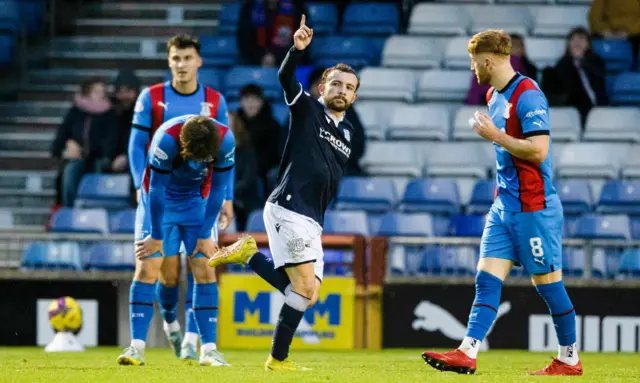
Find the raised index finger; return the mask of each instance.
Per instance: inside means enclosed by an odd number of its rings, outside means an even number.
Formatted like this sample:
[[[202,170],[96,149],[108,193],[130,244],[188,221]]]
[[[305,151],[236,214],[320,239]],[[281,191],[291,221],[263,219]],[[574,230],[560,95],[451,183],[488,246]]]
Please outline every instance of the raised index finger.
[[[306,16],[303,14],[301,18],[300,27],[304,27],[305,26]]]

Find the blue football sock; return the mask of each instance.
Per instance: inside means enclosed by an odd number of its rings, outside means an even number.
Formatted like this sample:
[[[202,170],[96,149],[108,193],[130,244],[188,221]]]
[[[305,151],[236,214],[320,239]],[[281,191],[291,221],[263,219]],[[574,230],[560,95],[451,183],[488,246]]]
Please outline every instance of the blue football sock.
[[[146,341],[149,326],[154,314],[155,284],[145,283],[134,280],[130,288],[129,308],[130,316],[130,325],[131,339]]]
[[[288,356],[289,349],[296,331],[304,315],[304,313],[309,304],[310,299],[290,290],[286,295],[284,304],[281,310],[274,334],[271,353],[272,357],[280,361],[285,360]]]
[[[483,271],[479,271],[476,276],[476,294],[469,318],[466,336],[483,341],[496,318],[501,295],[502,281],[498,278],[489,273]]]
[[[166,286],[158,281],[156,284],[156,294],[159,304],[162,317],[166,323],[174,323],[177,319],[177,315],[178,293],[179,291],[178,286],[170,287]]]
[[[202,344],[212,343],[216,343],[217,331],[218,297],[218,288],[217,283],[213,283],[199,284],[195,283],[194,291],[193,312],[194,310],[199,336],[200,334]]]
[[[254,254],[248,263],[252,270],[267,282],[282,293],[285,294],[286,287],[290,284],[290,280],[285,272],[281,270],[276,270],[272,260],[261,252]]]
[[[569,297],[563,282],[559,281],[554,283],[540,285],[536,286],[536,290],[546,303],[549,309],[556,331],[558,342],[560,346],[568,346],[576,343],[576,315],[574,307]]]
[[[198,330],[194,312],[193,313],[192,306],[194,295],[194,279],[192,273],[187,273],[187,290],[185,304],[185,332],[189,333],[193,333],[197,334]]]

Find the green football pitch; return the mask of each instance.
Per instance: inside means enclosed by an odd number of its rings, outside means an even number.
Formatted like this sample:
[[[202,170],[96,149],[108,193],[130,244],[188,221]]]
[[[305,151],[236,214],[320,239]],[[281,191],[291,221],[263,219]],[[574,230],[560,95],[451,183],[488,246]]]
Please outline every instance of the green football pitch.
[[[540,381],[551,382],[570,381],[593,382],[640,382],[640,354],[601,354],[585,353],[581,355],[586,375],[579,377],[527,377],[527,371],[543,368],[550,360],[551,354],[493,350],[480,355],[478,370],[475,375],[467,376],[435,371],[424,363],[420,356],[421,350],[350,351],[346,352],[293,351],[291,359],[303,365],[314,369],[308,372],[265,372],[262,367],[269,351],[226,350],[224,354],[232,368],[202,367],[177,360],[168,349],[151,349],[146,352],[146,365],[138,367],[117,365],[115,361],[121,350],[114,348],[102,348],[89,349],[82,353],[48,354],[39,348],[0,347],[0,382],[60,382],[64,383],[81,382],[181,382],[185,383],[206,382],[294,382],[299,383],[316,382],[379,383],[414,382],[517,382]]]

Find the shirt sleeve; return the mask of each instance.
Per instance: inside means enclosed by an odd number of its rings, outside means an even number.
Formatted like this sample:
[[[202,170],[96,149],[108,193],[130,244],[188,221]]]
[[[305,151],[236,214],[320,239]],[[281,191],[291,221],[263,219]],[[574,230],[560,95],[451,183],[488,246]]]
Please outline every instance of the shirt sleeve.
[[[219,153],[216,159],[216,162],[214,166],[214,172],[225,172],[230,170],[234,167],[235,163],[235,138],[232,131],[229,129],[224,136],[221,143]]]
[[[227,126],[229,126],[228,110],[228,106],[226,100],[224,96],[220,95],[219,103],[216,116],[215,117],[216,120],[221,123]]]
[[[150,206],[149,212],[151,224],[151,237],[158,240],[163,240],[162,226],[166,196],[166,188],[171,178],[171,173],[173,169],[173,163],[178,154],[178,145],[174,138],[168,135],[158,132],[155,136],[150,147],[148,155],[151,170],[149,194]]]
[[[134,108],[134,113],[132,122],[132,126],[135,128],[148,131],[150,130],[152,122],[152,111],[151,98],[149,88],[145,88],[139,95]]]
[[[537,135],[549,135],[550,131],[548,103],[543,93],[538,90],[529,90],[522,93],[518,100],[516,111],[519,120],[521,124],[523,134],[525,138]]]
[[[288,106],[293,106],[298,100],[304,92],[302,85],[297,80],[295,74],[298,62],[305,51],[299,51],[292,45],[286,56],[282,63],[278,73],[278,77],[284,91],[285,101]]]
[[[140,188],[143,174],[147,164],[146,157],[146,148],[149,138],[149,131],[133,128],[132,127],[130,134],[128,146],[128,155],[130,171],[133,179],[135,189],[137,190]]]

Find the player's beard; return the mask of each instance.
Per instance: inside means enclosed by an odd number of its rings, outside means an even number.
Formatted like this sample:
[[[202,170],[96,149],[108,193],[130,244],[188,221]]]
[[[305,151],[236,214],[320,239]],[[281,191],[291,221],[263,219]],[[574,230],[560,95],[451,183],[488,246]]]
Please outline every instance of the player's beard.
[[[490,83],[491,77],[487,70],[485,69],[476,69],[476,75],[477,81],[479,85],[489,85]]]
[[[350,106],[350,103],[344,98],[340,96],[336,96],[327,101],[325,98],[325,103],[329,109],[330,109],[337,112],[343,112],[347,110]],[[339,103],[338,100],[342,100],[342,103]]]

